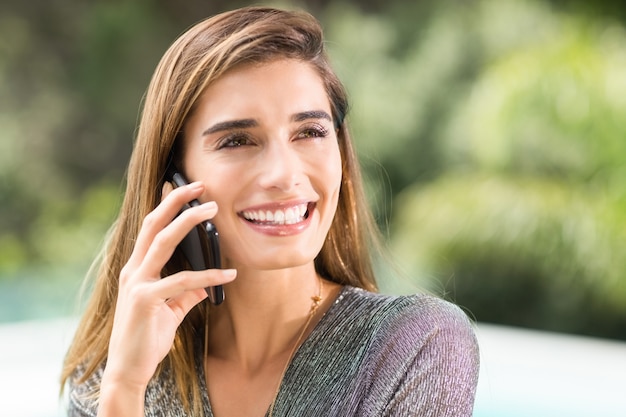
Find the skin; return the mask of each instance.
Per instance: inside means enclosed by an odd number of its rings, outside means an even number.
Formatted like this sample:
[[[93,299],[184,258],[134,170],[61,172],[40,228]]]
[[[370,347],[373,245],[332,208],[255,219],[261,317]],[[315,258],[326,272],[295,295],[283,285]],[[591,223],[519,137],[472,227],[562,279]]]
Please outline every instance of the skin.
[[[215,416],[263,416],[273,398],[281,375],[311,306],[311,296],[318,293],[320,284],[312,262],[321,249],[335,213],[341,181],[341,160],[329,102],[321,79],[308,64],[292,60],[282,60],[267,64],[243,67],[230,72],[208,88],[185,129],[185,170],[188,177],[205,183],[204,201],[215,200],[221,210],[214,220],[219,231],[226,265],[238,270],[238,280],[225,287],[228,303],[212,312],[210,348],[207,364],[207,384]],[[249,222],[243,213],[279,212],[295,207],[308,207],[308,216],[289,225],[264,222]],[[337,288],[326,282],[326,297]],[[237,181],[223,181],[230,177]]]
[[[309,64],[294,60],[280,60],[262,64],[243,66],[227,73],[207,88],[184,129],[184,150],[182,169],[192,184],[169,192],[157,209],[146,218],[134,251],[120,278],[120,293],[107,365],[103,379],[100,415],[138,416],[143,414],[143,396],[150,377],[171,346],[175,330],[190,309],[205,298],[204,286],[225,284],[226,301],[211,311],[208,355],[205,364],[211,406],[215,416],[263,416],[272,402],[282,375],[309,315],[313,296],[321,292],[323,300],[305,331],[305,337],[329,307],[340,290],[338,285],[320,279],[315,272],[314,259],[321,249],[335,213],[341,183],[341,159],[329,101],[321,79]],[[212,218],[219,232],[224,271],[184,272],[159,281],[158,273],[178,243],[197,221]],[[180,207],[194,196],[206,204],[186,211],[173,221]],[[290,222],[266,221],[267,211],[281,218],[285,212]]]
[[[216,204],[211,202],[189,210],[176,217],[182,205],[201,194],[204,189],[203,183],[198,182],[173,190],[157,208],[146,217],[131,256],[120,275],[118,298],[106,365],[101,383],[100,405],[98,411],[98,416],[143,416],[145,389],[157,366],[171,349],[176,329],[191,308],[206,298],[205,286],[226,283],[233,280],[237,274],[235,270],[184,271],[160,280],[160,271],[173,252],[176,246],[194,225],[201,221],[212,218],[217,212]]]

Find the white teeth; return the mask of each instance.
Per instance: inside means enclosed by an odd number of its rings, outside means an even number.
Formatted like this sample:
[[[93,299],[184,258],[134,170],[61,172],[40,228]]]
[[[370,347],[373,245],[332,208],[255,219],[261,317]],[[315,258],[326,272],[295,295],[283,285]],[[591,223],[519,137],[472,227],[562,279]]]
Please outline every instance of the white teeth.
[[[299,216],[296,213],[293,209],[289,208],[285,211],[285,223],[288,224],[292,224],[296,222],[297,222]],[[296,207],[296,209],[299,214],[299,211]]]
[[[294,224],[303,221],[307,213],[308,209],[307,204],[300,204],[296,206],[287,208],[283,210],[267,211],[259,210],[261,211],[245,211],[242,213],[244,218],[250,221],[261,223],[281,225],[288,224]]]

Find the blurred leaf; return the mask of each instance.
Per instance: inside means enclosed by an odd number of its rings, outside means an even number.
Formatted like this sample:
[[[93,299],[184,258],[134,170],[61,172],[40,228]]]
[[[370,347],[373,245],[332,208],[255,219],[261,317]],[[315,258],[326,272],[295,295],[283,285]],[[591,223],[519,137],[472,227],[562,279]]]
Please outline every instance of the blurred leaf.
[[[564,19],[553,25],[560,27],[559,31],[539,44],[512,51],[491,63],[474,86],[467,100],[460,103],[458,113],[448,133],[447,152],[455,163],[470,169],[519,175],[557,176],[569,181],[601,180],[623,165],[626,152],[626,83],[616,73],[623,74],[626,69],[626,37],[619,27],[600,28],[575,19]]]
[[[37,220],[31,230],[31,237],[41,261],[50,265],[64,265],[69,268],[78,265],[86,266],[95,257],[102,244],[107,231],[113,220],[115,212],[121,200],[119,186],[105,185],[89,189],[78,201],[70,200],[57,200],[52,204],[48,204],[47,209]]]
[[[393,249],[409,272],[425,287],[442,294],[468,308],[478,320],[615,337],[626,337],[622,327],[626,313],[626,287],[622,272],[626,267],[626,247],[622,232],[626,226],[605,221],[607,201],[600,195],[589,194],[553,181],[477,176],[448,176],[426,186],[407,190],[399,199],[400,210],[393,224]]]
[[[26,263],[27,259],[27,252],[24,247],[23,241],[14,235],[10,234],[6,234],[1,236],[0,237],[0,273],[5,274],[11,274],[23,267]]]

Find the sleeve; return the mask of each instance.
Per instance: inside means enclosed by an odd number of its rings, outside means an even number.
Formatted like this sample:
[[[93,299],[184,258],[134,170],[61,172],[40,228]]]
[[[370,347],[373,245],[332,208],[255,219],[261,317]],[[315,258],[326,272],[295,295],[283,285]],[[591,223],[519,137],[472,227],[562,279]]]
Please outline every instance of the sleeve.
[[[97,413],[97,394],[99,389],[99,385],[103,370],[101,366],[93,375],[83,382],[77,384],[76,382],[83,373],[83,369],[79,368],[70,380],[69,387],[69,393],[67,415],[69,417],[96,417]]]
[[[394,337],[392,366],[396,368],[393,384],[395,388],[382,414],[390,417],[403,416],[438,417],[468,417],[472,415],[479,370],[479,357],[478,344],[472,325],[466,315],[457,306],[438,299],[430,298],[425,302],[420,303],[419,307],[410,309],[389,327],[388,337]]]
[[[79,407],[76,403],[71,400],[70,401],[68,405],[67,416],[68,417],[94,417],[94,415],[89,413],[85,410]]]

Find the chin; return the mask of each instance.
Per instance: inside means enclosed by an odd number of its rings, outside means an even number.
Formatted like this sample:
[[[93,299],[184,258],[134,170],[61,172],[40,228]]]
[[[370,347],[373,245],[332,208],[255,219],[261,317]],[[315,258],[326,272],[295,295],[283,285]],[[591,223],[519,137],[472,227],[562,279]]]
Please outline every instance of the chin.
[[[284,269],[297,268],[302,267],[309,264],[313,264],[314,257],[297,257],[287,257],[287,259],[266,259],[258,263],[258,269],[263,270],[279,270]]]
[[[264,271],[297,268],[313,264],[315,257],[320,251],[314,252],[308,250],[303,252],[291,250],[271,251],[266,250],[261,253],[257,253],[251,256],[243,256],[239,259],[233,259],[236,264],[243,265],[249,268]]]

